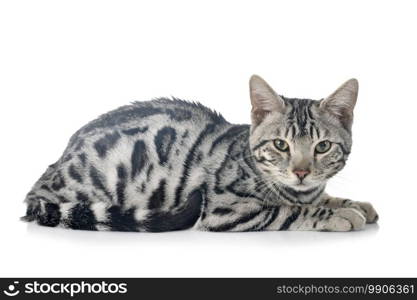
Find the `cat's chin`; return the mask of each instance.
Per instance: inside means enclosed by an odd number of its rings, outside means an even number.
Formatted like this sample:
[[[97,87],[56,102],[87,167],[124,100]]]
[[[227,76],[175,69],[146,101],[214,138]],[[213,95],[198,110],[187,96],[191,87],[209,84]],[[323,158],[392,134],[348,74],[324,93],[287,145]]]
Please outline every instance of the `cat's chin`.
[[[302,182],[303,183],[298,182],[291,185],[289,186],[293,189],[299,191],[306,191],[311,190],[316,188],[321,185],[316,183]]]

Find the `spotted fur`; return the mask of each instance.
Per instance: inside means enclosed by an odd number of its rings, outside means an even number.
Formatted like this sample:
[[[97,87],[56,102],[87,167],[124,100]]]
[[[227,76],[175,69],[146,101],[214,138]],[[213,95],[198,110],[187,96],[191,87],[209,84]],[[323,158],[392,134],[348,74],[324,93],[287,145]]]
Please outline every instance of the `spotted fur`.
[[[46,226],[88,230],[160,232],[192,228],[209,231],[318,230],[343,231],[361,229],[366,222],[375,222],[378,216],[370,204],[330,197],[324,191],[327,180],[343,168],[351,150],[351,129],[352,113],[357,93],[357,81],[350,80],[329,97],[320,101],[287,98],[277,95],[258,75],[251,78],[252,125],[232,125],[219,114],[199,104],[176,99],[163,98],[124,106],[101,116],[83,127],[72,136],[61,158],[47,169],[26,197],[27,211],[24,219]],[[319,140],[330,140],[333,146],[327,154],[317,155],[312,150]],[[310,168],[311,172],[301,184],[291,171],[296,167]],[[281,152],[273,145],[277,138],[287,141],[290,147],[288,152]]]

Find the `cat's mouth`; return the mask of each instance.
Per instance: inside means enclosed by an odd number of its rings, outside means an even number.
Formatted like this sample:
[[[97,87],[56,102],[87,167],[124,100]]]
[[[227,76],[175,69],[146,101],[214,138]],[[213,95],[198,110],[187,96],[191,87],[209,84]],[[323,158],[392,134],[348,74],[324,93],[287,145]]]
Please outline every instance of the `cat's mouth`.
[[[309,185],[309,181],[304,178],[303,179],[295,178],[294,180],[294,184],[292,185],[297,186],[307,186]]]
[[[300,190],[305,190],[309,189],[314,186],[314,183],[304,179],[305,180],[301,180],[297,179],[295,183],[291,186],[295,189]]]

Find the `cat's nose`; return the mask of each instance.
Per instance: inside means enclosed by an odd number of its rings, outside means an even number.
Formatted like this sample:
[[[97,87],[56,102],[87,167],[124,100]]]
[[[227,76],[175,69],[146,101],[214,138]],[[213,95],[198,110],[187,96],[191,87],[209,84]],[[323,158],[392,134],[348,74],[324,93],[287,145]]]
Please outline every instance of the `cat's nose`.
[[[301,180],[305,178],[310,172],[310,170],[304,169],[297,169],[293,170],[293,173]]]

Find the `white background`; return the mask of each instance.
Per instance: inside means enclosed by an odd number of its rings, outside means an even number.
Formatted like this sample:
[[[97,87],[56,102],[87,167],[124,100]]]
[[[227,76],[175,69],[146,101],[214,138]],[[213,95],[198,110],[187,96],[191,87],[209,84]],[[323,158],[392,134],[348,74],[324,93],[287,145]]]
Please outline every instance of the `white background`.
[[[415,142],[417,50],[416,34],[417,22],[415,1],[155,1],[14,1],[0,2],[0,125],[1,131],[0,276],[417,276],[416,215],[417,211]],[[25,209],[22,199],[48,165],[56,161],[64,149],[71,134],[85,123],[102,113],[131,101],[171,95],[190,100],[197,100],[221,112],[232,123],[249,123],[248,79],[253,72],[263,76],[279,93],[292,97],[323,98],[348,79],[355,76],[360,81],[360,93],[355,115],[353,152],[345,170],[328,185],[331,194],[373,203],[380,215],[379,225],[367,226],[365,231],[348,233],[282,232],[246,233],[211,233],[187,231],[161,234],[84,232],[45,228],[20,222]]]

